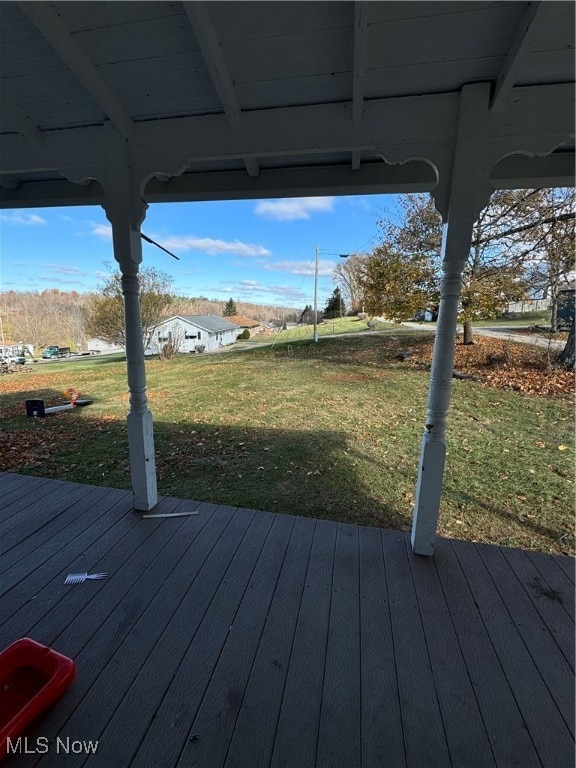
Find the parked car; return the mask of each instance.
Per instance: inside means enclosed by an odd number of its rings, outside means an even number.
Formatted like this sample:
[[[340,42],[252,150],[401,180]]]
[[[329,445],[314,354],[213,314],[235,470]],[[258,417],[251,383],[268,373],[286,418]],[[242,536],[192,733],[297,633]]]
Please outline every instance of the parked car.
[[[5,355],[0,357],[0,363],[11,364],[25,364],[26,361],[24,355]]]

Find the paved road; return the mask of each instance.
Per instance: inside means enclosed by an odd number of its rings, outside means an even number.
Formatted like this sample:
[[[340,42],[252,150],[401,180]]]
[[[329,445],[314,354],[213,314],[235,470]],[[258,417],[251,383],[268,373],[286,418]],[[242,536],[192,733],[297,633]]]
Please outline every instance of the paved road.
[[[566,341],[551,339],[544,335],[518,333],[522,329],[531,327],[529,326],[517,326],[512,327],[507,326],[497,327],[473,327],[473,333],[482,336],[503,339],[520,343],[554,349],[563,349]],[[436,324],[414,323],[407,322],[402,324],[408,327],[431,332],[435,332],[436,328]]]

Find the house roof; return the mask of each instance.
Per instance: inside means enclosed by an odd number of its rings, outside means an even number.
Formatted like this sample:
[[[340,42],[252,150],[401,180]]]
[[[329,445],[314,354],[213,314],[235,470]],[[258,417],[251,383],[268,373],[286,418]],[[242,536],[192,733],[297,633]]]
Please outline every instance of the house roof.
[[[163,321],[160,325],[163,325],[175,319],[181,319],[211,333],[221,332],[229,330],[237,330],[238,326],[221,317],[209,315],[181,315],[174,316]]]
[[[238,326],[251,328],[260,326],[261,324],[259,321],[252,319],[239,315],[232,316],[228,316],[228,320]]]

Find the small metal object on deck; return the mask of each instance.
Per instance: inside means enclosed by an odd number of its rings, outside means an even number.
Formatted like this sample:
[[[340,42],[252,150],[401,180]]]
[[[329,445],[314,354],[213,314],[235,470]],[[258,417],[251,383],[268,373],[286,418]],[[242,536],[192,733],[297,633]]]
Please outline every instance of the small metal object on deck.
[[[199,514],[199,510],[193,510],[195,511],[183,512],[168,513],[148,514],[142,515],[142,519],[159,518],[168,518],[186,516],[195,515]]]

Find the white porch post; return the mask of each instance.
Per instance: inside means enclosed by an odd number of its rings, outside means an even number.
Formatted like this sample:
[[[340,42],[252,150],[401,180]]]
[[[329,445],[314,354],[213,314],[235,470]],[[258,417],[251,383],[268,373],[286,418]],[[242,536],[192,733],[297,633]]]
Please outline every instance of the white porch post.
[[[441,211],[444,221],[442,244],[442,270],[441,295],[430,380],[426,424],[421,446],[411,537],[413,552],[422,555],[433,555],[440,506],[446,450],[446,429],[454,363],[458,308],[463,270],[470,251],[474,223],[479,212],[478,201],[479,184],[485,175],[481,164],[490,90],[488,84],[474,84],[462,88],[459,122],[455,148],[447,210]]]
[[[141,248],[140,228],[132,226],[129,215],[117,216],[107,212],[113,231],[114,255],[120,266],[124,304],[126,344],[127,376],[130,395],[130,409],[127,419],[127,424],[134,509],[148,511],[157,504],[157,489],[152,416],[148,408],[146,392],[146,380],[144,350],[140,310],[138,270],[142,255]]]
[[[120,267],[124,306],[127,370],[127,377],[130,394],[130,409],[127,420],[128,438],[134,509],[148,511],[157,504],[157,487],[152,416],[147,406],[145,362],[140,308],[138,272],[142,257],[140,226],[145,216],[147,205],[140,197],[138,187],[132,182],[128,164],[123,162],[125,149],[121,142],[112,136],[107,147],[110,157],[110,171],[107,199],[104,205],[106,215],[112,226],[114,256]]]

